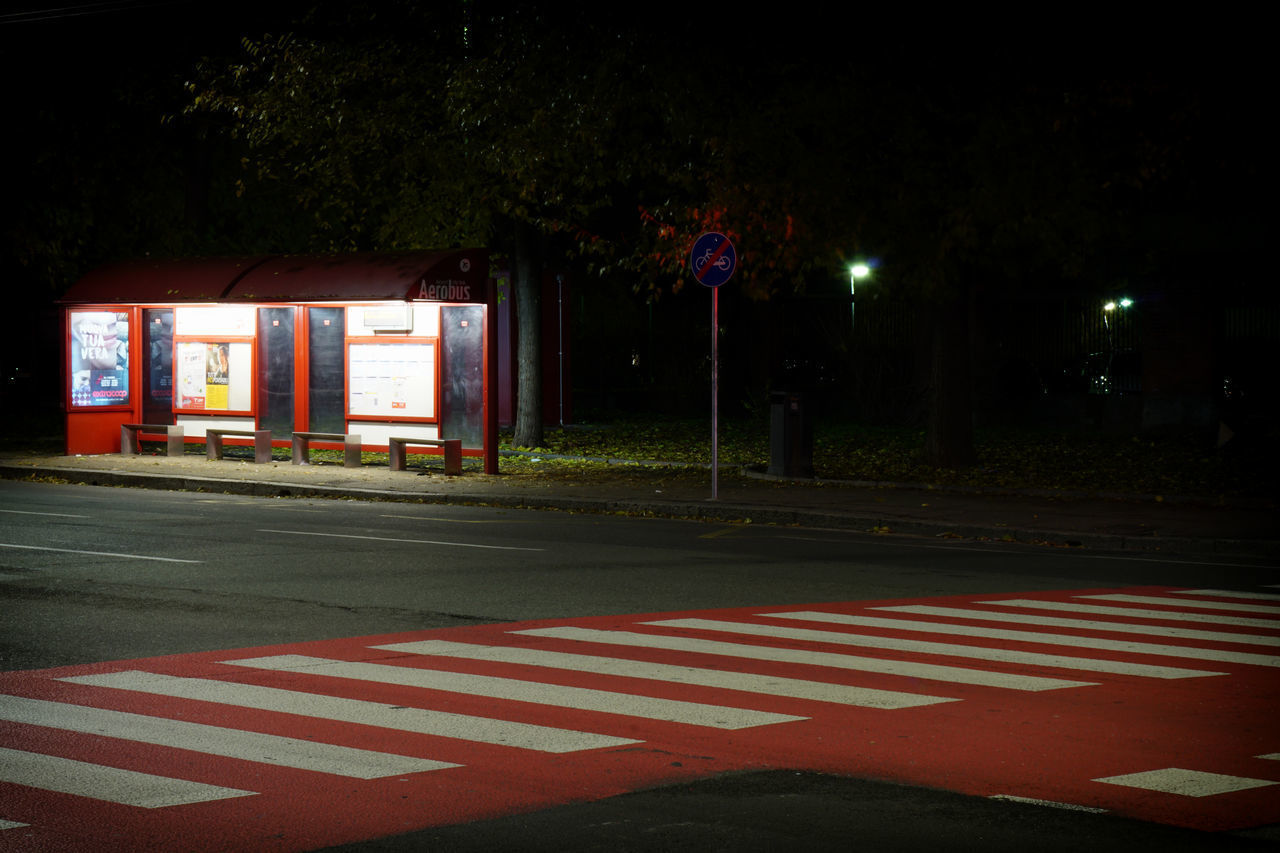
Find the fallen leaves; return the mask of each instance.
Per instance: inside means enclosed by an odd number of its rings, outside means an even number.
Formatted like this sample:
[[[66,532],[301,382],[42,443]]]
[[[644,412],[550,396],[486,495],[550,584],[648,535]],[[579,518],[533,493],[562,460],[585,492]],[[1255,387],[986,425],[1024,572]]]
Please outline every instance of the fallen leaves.
[[[1035,489],[1149,496],[1159,503],[1171,495],[1204,497],[1265,493],[1267,461],[1237,457],[1223,451],[1207,452],[1203,443],[1186,437],[1141,438],[1097,432],[1064,432],[1060,430],[1010,429],[980,431],[975,438],[978,463],[969,469],[936,469],[922,464],[923,430],[820,421],[815,425],[811,460],[818,479],[870,483],[895,483],[987,489]],[[633,418],[598,424],[546,429],[543,447],[533,449],[542,461],[534,464],[528,457],[504,457],[503,470],[550,471],[558,467],[590,466],[591,471],[624,461],[704,466],[710,463],[710,423],[700,419]],[[721,419],[717,458],[722,465],[766,470],[771,460],[770,427],[767,419]]]

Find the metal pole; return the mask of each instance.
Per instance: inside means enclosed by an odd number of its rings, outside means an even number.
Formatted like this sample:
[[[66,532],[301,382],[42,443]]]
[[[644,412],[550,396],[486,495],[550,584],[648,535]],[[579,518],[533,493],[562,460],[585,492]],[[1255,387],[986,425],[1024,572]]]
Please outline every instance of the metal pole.
[[[559,377],[558,392],[559,414],[559,427],[564,428],[564,404],[563,395],[564,373],[563,326],[563,274],[557,274],[558,348],[558,359]]]
[[[718,297],[719,287],[713,287],[712,314],[712,436],[711,451],[711,470],[712,500],[718,499]]]

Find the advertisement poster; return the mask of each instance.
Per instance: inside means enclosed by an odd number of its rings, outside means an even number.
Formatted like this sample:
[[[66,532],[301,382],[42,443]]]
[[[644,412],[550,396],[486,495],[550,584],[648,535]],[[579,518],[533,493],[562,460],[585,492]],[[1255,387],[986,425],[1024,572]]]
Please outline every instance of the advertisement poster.
[[[181,343],[178,347],[178,407],[184,409],[205,409],[206,385],[206,345],[198,343]]]
[[[170,409],[173,403],[173,370],[172,311],[156,309],[149,309],[144,313],[146,317],[146,332],[143,347],[149,350],[147,391],[150,397],[149,406]]]
[[[394,417],[434,418],[435,347],[432,343],[416,344],[352,344],[349,349],[349,414],[354,415]]]
[[[228,408],[229,372],[229,345],[224,343],[207,345],[207,356],[205,398],[204,408],[224,410]]]
[[[246,342],[208,342],[184,341],[177,344],[175,354],[175,369],[177,400],[177,408],[185,410],[247,411],[251,408],[253,355],[251,343]]]
[[[70,317],[71,377],[71,402],[73,406],[103,406],[126,405],[130,402],[128,380],[128,340],[129,328],[127,312],[84,311],[72,313]]]

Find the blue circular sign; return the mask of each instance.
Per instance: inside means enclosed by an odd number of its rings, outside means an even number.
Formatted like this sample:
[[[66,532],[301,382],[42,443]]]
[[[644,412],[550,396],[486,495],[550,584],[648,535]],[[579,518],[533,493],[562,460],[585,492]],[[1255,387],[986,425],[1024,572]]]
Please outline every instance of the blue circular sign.
[[[706,232],[699,236],[693,246],[690,256],[690,265],[695,279],[705,286],[717,287],[729,280],[736,268],[736,252],[732,243],[725,235],[717,232]]]

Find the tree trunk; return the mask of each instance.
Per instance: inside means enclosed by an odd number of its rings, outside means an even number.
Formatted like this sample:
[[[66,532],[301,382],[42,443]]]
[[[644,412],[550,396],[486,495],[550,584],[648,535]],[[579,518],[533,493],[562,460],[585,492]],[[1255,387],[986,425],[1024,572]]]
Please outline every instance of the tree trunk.
[[[936,467],[956,469],[972,465],[975,460],[974,450],[969,301],[963,294],[959,299],[939,304],[933,314],[932,330],[933,344],[928,413],[924,452],[925,463]]]
[[[527,224],[517,222],[515,226],[515,247],[512,277],[517,327],[517,359],[516,418],[512,443],[514,447],[539,447],[543,444],[541,315],[540,302],[541,283],[540,278],[541,265],[537,254],[536,238]]]

